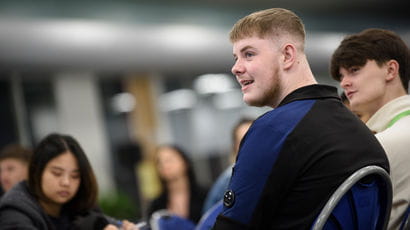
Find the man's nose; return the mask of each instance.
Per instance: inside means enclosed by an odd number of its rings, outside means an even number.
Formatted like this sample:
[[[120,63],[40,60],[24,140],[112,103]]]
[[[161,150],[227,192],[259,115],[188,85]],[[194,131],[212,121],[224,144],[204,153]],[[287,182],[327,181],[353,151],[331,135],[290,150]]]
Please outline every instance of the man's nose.
[[[351,82],[348,78],[345,77],[341,78],[340,85],[340,86],[345,89],[347,87],[351,86]]]
[[[241,75],[244,71],[244,67],[240,61],[236,61],[234,65],[232,66],[231,71],[235,76]]]

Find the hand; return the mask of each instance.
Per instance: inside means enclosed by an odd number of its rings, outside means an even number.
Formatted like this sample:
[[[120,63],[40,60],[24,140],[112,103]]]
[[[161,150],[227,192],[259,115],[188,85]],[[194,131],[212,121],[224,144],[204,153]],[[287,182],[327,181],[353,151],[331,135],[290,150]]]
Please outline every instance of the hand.
[[[117,227],[111,224],[107,225],[104,229],[105,230],[119,230]]]
[[[139,230],[139,228],[133,223],[129,221],[125,220],[124,221],[123,219],[122,224],[121,230]]]

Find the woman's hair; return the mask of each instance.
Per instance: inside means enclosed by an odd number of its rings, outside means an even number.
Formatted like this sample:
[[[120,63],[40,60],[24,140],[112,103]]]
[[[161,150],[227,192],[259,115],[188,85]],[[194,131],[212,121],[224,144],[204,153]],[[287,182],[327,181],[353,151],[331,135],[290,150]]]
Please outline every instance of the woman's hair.
[[[64,209],[71,211],[78,212],[86,211],[95,207],[98,193],[98,185],[92,168],[83,150],[77,141],[71,136],[53,133],[47,136],[36,146],[29,166],[29,174],[28,185],[30,190],[37,199],[42,199],[46,198],[44,193],[42,190],[42,176],[45,168],[48,162],[58,156],[64,153],[69,152],[73,154],[77,160],[80,174],[80,185],[75,197],[64,205]]]
[[[158,163],[158,153],[161,149],[168,148],[174,150],[176,154],[178,154],[183,160],[185,164],[186,168],[186,172],[189,182],[190,189],[191,193],[196,191],[198,187],[192,163],[185,151],[180,147],[176,145],[169,144],[165,144],[158,147],[157,146],[155,158],[156,164]],[[159,177],[162,187],[163,194],[168,195],[168,188],[166,185],[166,181],[160,176]],[[159,173],[157,174],[160,175]]]

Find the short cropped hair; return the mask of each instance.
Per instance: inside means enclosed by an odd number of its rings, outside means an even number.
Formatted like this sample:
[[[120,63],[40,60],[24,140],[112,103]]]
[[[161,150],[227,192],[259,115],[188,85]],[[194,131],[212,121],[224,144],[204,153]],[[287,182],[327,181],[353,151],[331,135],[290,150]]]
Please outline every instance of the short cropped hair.
[[[63,207],[67,210],[75,212],[83,212],[95,208],[98,194],[98,187],[95,175],[85,153],[77,141],[71,136],[53,133],[47,136],[36,146],[29,167],[29,174],[28,185],[30,190],[37,199],[44,199],[45,195],[42,189],[42,176],[47,163],[56,157],[68,151],[74,155],[78,163],[80,174],[80,185],[76,195]]]
[[[296,14],[289,10],[281,8],[273,8],[255,12],[239,20],[233,27],[229,35],[231,42],[235,42],[244,38],[253,36],[257,36],[261,38],[265,38],[268,36],[278,36],[283,33],[287,33],[298,38],[302,43],[302,52],[304,48],[305,34],[305,28],[302,21]]]
[[[364,66],[368,60],[373,60],[380,66],[381,66],[390,60],[396,60],[399,65],[399,73],[402,84],[405,90],[408,91],[408,86],[410,70],[410,55],[408,46],[405,43],[397,34],[391,31],[382,29],[370,28],[372,29],[367,29],[357,34],[346,36],[334,53],[331,59],[330,68],[331,75],[335,80],[340,81],[340,68],[349,68],[355,66]]]
[[[10,144],[8,145],[7,145],[1,150],[0,155],[0,161],[11,158],[19,160],[28,164],[30,160],[32,155],[32,151],[30,149],[26,148],[21,145],[17,144]]]

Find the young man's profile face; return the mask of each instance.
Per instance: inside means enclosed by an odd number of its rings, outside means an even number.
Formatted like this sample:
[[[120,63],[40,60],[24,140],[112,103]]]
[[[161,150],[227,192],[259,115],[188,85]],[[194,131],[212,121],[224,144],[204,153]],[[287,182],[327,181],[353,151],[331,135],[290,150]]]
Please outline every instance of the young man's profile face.
[[[27,175],[28,167],[27,162],[25,162],[19,159],[13,158],[7,158],[0,161],[0,185],[4,191],[8,191],[9,190],[15,185],[21,181],[27,179]]]
[[[360,113],[367,113],[374,114],[383,104],[383,98],[386,88],[386,80],[388,72],[386,64],[380,66],[373,60],[368,60],[364,66],[354,66],[347,68],[340,67],[340,85],[345,91],[345,93],[350,103],[351,109]]]
[[[276,96],[280,90],[279,81],[280,66],[279,62],[281,54],[277,46],[272,39],[263,39],[256,36],[245,38],[233,43],[234,64],[231,70],[241,87],[243,94],[243,99],[247,104],[255,106],[275,106]]]

